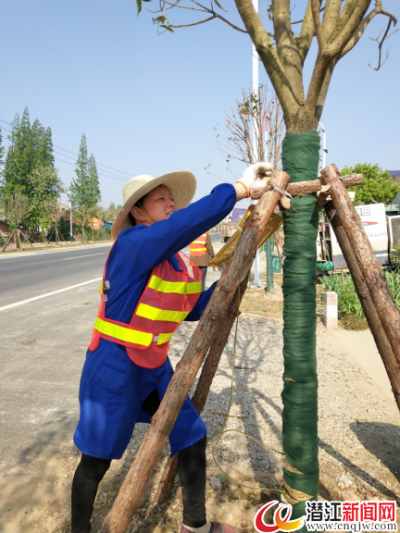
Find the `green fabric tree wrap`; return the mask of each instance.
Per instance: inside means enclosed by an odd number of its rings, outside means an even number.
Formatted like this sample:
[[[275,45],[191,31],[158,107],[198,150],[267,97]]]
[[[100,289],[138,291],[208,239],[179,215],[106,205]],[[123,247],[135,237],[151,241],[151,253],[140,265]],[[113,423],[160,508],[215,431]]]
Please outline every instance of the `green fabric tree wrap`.
[[[284,215],[284,249],[285,259],[283,268],[284,322],[283,332],[284,348],[284,386],[282,394],[283,406],[283,448],[286,458],[284,469],[284,481],[289,503],[293,503],[293,512],[292,519],[305,515],[305,500],[317,500],[319,475],[318,454],[318,435],[317,431],[318,411],[316,356],[316,243],[318,227],[317,199],[315,194],[308,194],[301,197],[293,197],[292,206]],[[299,134],[286,134],[282,147],[282,158],[283,168],[290,176],[290,183],[316,179],[318,173],[320,138],[316,130]]]

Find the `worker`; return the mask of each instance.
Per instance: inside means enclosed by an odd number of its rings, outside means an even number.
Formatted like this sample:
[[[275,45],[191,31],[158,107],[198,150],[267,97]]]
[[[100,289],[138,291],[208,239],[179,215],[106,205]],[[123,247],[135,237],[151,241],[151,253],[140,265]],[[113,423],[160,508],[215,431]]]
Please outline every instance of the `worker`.
[[[72,482],[72,533],[90,533],[90,522],[98,486],[113,459],[120,459],[128,445],[136,422],[150,422],[160,404],[173,374],[168,352],[170,338],[182,320],[198,321],[214,290],[215,282],[207,291],[201,292],[201,274],[198,268],[181,250],[225,217],[237,201],[250,196],[249,186],[263,187],[271,170],[271,165],[259,163],[237,183],[217,185],[209,195],[190,205],[196,189],[196,179],[190,172],[180,171],[153,178],[147,175],[138,176],[128,181],[123,190],[123,205],[112,227],[114,242],[104,266],[100,305],[83,369],[80,384],[80,416],[73,440],[83,454]],[[229,525],[207,521],[205,507],[206,459],[206,427],[188,396],[169,436],[171,456],[178,454],[178,472],[182,489],[183,509],[182,533],[236,533],[236,529]]]
[[[208,230],[189,245],[190,251],[190,258],[199,268],[202,274],[202,291],[206,290],[205,289],[205,285],[207,273],[207,269],[209,264],[214,258],[214,250],[212,245],[210,236]]]

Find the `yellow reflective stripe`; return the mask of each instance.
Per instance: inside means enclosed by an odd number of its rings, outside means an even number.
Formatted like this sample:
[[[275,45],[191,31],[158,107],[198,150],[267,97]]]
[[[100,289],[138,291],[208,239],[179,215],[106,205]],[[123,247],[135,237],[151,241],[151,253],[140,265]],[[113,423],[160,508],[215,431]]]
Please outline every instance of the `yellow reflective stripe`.
[[[100,318],[96,318],[95,324],[94,328],[101,333],[119,340],[122,341],[145,346],[149,346],[152,342],[153,338],[153,334],[135,330],[115,324],[104,321]]]
[[[153,289],[163,293],[191,294],[201,293],[201,282],[172,282],[163,280],[157,276],[153,275],[148,286]]]
[[[173,334],[174,333],[168,333],[164,334],[159,334],[159,339],[158,337],[157,345],[160,345],[168,342],[171,338]]]
[[[103,280],[101,280],[101,282],[99,290],[100,294],[103,294]]]
[[[204,240],[197,240],[195,241],[194,241],[190,244],[196,244],[194,243],[199,244],[205,244],[206,241]]]
[[[182,322],[190,312],[185,312],[165,310],[161,309],[142,303],[140,303],[136,312],[136,315],[155,321],[159,321]]]
[[[206,248],[190,248],[191,251],[205,251],[208,249]]]

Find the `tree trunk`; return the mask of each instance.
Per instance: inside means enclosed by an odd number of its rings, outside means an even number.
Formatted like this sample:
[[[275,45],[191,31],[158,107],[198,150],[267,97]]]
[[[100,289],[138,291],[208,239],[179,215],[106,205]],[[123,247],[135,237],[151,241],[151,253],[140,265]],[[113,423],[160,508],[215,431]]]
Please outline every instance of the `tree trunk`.
[[[398,365],[400,365],[400,313],[394,301],[385,279],[380,265],[374,253],[361,221],[340,178],[340,173],[335,165],[331,164],[321,172],[322,178],[326,184],[331,183],[331,195],[336,211],[336,215],[339,219],[348,238],[350,244],[358,261],[361,273],[364,278],[374,304]]]
[[[336,212],[333,202],[331,201],[325,205],[325,211],[338,241],[347,265],[349,269],[358,295],[373,336],[382,359],[390,381],[397,406],[400,408],[400,368],[397,362],[392,349],[385,332],[366,283],[359,266],[359,262],[349,241],[339,217],[335,216]]]
[[[115,501],[101,528],[101,533],[125,533],[138,502],[171,431],[188,392],[196,377],[205,355],[233,297],[239,281],[250,267],[259,239],[265,226],[272,214],[281,195],[275,190],[270,190],[262,197],[251,216],[245,222],[243,231],[233,255],[224,272],[178,365],[163,399],[156,413],[152,418],[152,422]],[[272,174],[278,188],[285,188],[289,177],[285,172],[277,170]]]
[[[210,349],[204,364],[202,370],[195,392],[192,398],[193,403],[199,413],[203,411],[210,388],[219,364],[221,356],[227,342],[233,325],[238,315],[238,311],[245,292],[247,287],[248,274],[240,284],[235,294],[232,305],[228,309],[224,318],[221,322],[221,328],[214,335]],[[157,493],[154,499],[154,504],[162,505],[168,499],[177,473],[177,455],[168,460],[158,487]]]
[[[283,469],[286,500],[293,506],[292,519],[300,518],[306,514],[305,501],[318,499],[319,475],[318,452],[318,393],[316,347],[316,243],[318,231],[318,220],[317,199],[315,194],[306,194],[302,196],[293,196],[291,208],[284,213],[284,246],[283,283],[282,287],[284,299],[283,354],[284,365],[283,388],[282,437],[285,460]],[[300,182],[316,180],[318,172],[320,141],[319,135],[314,131],[307,131],[300,134],[287,133],[282,145],[282,159],[283,169],[291,175],[290,186],[294,187]]]

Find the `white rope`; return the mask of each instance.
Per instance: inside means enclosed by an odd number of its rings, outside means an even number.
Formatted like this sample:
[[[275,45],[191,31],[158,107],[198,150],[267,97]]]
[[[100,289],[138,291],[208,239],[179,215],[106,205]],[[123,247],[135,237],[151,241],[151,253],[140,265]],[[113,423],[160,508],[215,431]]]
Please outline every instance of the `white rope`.
[[[270,181],[270,185],[271,183],[272,188],[279,192],[279,193],[288,197],[291,199],[293,199],[292,195],[286,191],[282,189],[281,189],[275,185],[273,180],[271,177]]]

